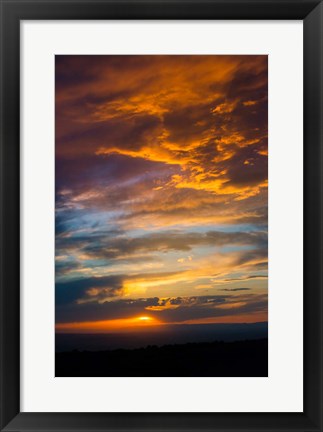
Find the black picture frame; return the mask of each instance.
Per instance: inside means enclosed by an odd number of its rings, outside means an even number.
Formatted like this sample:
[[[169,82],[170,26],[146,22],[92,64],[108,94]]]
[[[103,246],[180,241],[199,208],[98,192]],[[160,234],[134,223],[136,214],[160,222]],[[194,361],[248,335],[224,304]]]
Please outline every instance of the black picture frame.
[[[323,400],[322,395],[322,305],[322,199],[323,73],[322,37],[323,25],[322,1],[315,0],[136,0],[64,0],[0,0],[1,10],[1,120],[1,236],[0,251],[1,297],[0,301],[1,313],[1,370],[1,414],[0,425],[1,431],[151,431],[295,431],[322,431]],[[20,127],[20,20],[159,19],[216,19],[303,20],[304,28],[304,413],[54,413],[20,412],[20,147],[19,143]]]

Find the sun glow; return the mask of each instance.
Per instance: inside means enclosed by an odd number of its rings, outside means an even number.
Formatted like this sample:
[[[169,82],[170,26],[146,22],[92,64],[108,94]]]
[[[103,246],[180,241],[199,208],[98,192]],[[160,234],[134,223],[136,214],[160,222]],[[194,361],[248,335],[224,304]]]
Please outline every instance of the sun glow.
[[[152,318],[148,316],[142,316],[138,318],[140,321],[150,321],[154,318]]]
[[[112,331],[113,332],[120,330],[131,329],[131,328],[136,329],[159,326],[163,324],[162,322],[155,318],[150,316],[141,316],[137,317],[111,320],[93,321],[84,322],[62,323],[56,323],[56,331],[64,333],[73,332],[103,333]]]

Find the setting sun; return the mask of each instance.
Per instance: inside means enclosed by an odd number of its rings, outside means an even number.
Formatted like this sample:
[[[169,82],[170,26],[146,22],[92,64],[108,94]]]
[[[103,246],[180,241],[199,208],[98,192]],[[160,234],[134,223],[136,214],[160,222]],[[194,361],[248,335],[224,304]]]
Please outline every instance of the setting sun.
[[[142,316],[138,317],[110,320],[105,320],[84,322],[62,323],[56,323],[56,331],[61,332],[95,332],[99,333],[104,332],[116,332],[131,328],[136,329],[158,326],[162,324],[159,320],[153,317],[147,316]]]

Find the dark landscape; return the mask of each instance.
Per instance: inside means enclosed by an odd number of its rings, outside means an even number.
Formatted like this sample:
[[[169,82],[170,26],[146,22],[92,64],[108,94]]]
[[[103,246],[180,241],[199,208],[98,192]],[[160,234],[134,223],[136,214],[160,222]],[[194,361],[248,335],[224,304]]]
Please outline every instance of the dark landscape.
[[[188,343],[221,341],[230,342],[242,340],[265,339],[268,337],[268,322],[258,322],[260,323],[232,324],[178,324],[163,326],[153,326],[146,329],[112,333],[56,333],[56,352],[63,352],[76,350],[83,351],[101,351],[121,349],[128,349],[143,348],[149,345],[159,346],[176,344],[180,345]]]
[[[212,324],[190,325],[169,325],[162,328],[156,326],[146,330],[129,332],[94,334],[56,334],[56,377],[100,377],[104,376],[131,377],[194,377],[225,377],[230,376],[239,377],[259,377],[268,375],[268,322],[247,324]]]
[[[181,345],[149,346],[142,348],[130,350],[121,349],[109,351],[77,351],[56,353],[55,377],[188,377],[268,377],[268,339],[231,342],[189,343]]]

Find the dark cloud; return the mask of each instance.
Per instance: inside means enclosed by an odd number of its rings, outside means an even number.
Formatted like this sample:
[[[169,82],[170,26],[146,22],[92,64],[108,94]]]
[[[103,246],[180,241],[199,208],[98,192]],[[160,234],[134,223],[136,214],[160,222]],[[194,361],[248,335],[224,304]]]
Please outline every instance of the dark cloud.
[[[122,278],[119,276],[110,276],[106,277],[94,277],[56,283],[55,290],[55,301],[56,305],[74,303],[78,300],[86,298],[89,300],[93,299],[98,301],[102,298],[112,297],[121,294],[122,290]]]
[[[161,233],[153,233],[139,237],[127,237],[124,235],[118,236],[116,232],[99,232],[73,237],[62,237],[57,239],[56,245],[58,250],[67,250],[77,248],[90,256],[98,258],[112,259],[122,257],[140,252],[165,252],[174,250],[186,252],[191,251],[194,246],[213,246],[222,247],[231,245],[250,246],[254,246],[257,248],[263,248],[267,246],[267,234],[261,231],[251,232],[231,232],[211,231],[204,233],[196,233],[192,232],[182,233],[174,231],[168,231]],[[258,254],[254,251],[249,253]]]
[[[55,264],[55,268],[56,276],[61,275],[63,275],[71,271],[76,270],[82,268],[82,265],[78,262],[73,260],[69,260],[67,259],[66,261],[62,261],[56,260]]]
[[[243,291],[250,291],[250,288],[224,288],[226,289],[222,289],[222,291],[232,292]]]
[[[89,301],[98,301],[105,300],[110,297],[121,296],[124,294],[124,280],[160,280],[183,273],[182,271],[172,272],[163,271],[165,272],[136,273],[133,275],[116,275],[97,277],[80,278],[61,282],[56,282],[55,287],[55,298],[56,304],[67,304],[72,303],[78,307],[80,302]]]
[[[57,322],[97,321],[109,319],[115,319],[126,318],[143,315],[149,315],[154,317],[165,323],[180,322],[203,318],[212,318],[226,316],[232,314],[232,311],[243,314],[267,311],[267,295],[259,295],[249,294],[230,296],[232,295],[183,297],[160,299],[157,297],[150,298],[130,299],[124,299],[99,303],[94,302],[79,304],[77,308],[70,304],[58,306],[56,309],[56,318]]]

